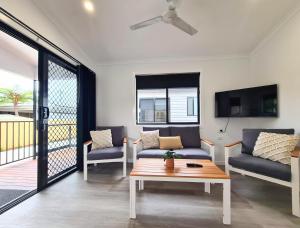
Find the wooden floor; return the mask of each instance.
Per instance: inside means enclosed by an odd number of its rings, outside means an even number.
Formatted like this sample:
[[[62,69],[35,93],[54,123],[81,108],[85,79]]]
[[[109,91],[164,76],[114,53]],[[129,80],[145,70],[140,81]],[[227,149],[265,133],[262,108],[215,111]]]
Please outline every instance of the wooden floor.
[[[33,190],[37,188],[37,160],[29,159],[24,160],[11,163],[11,164],[0,166],[0,189],[28,190]],[[68,148],[60,150],[49,153],[48,163],[49,162],[48,168],[48,172],[49,176],[55,175],[56,174],[71,166],[76,164],[76,148]]]
[[[36,189],[37,185],[37,160],[34,160],[31,158],[26,160],[16,162],[0,167],[0,189],[5,189],[26,190],[32,190]]]
[[[92,166],[89,169],[89,178],[88,182],[83,181],[83,174],[79,172],[73,174],[20,204],[0,216],[0,228],[83,228],[156,228],[223,228],[227,227],[238,228],[300,228],[300,218],[291,215],[291,193],[289,188],[252,178],[236,174],[232,174],[232,226],[222,225],[222,187],[218,184],[212,185],[210,194],[205,193],[203,184],[187,183],[177,183],[145,182],[145,190],[137,193],[137,220],[129,220],[129,177],[122,178],[122,165],[117,164],[101,164],[96,167]],[[129,164],[128,173],[131,169]]]

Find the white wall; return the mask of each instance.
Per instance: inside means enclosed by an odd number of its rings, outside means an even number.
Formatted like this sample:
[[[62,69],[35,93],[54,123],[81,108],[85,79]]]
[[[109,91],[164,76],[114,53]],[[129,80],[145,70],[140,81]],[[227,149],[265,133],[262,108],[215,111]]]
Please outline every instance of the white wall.
[[[242,128],[295,128],[296,133],[300,133],[300,57],[300,15],[299,10],[287,20],[262,42],[249,57],[240,58],[195,59],[175,61],[163,61],[140,63],[132,63],[103,66],[99,66],[97,70],[98,75],[97,82],[97,125],[123,125],[127,126],[127,133],[131,141],[139,136],[139,127],[135,125],[135,83],[134,74],[146,74],[201,71],[201,137],[208,138],[217,143],[216,154],[216,161],[224,161],[224,152],[223,145],[229,142],[241,139]],[[223,135],[218,134],[219,129],[223,128],[226,123],[226,119],[214,118],[214,93],[219,91],[271,84],[275,83],[279,84],[279,118],[232,118],[228,127],[227,132]]]
[[[37,7],[29,0],[0,0],[0,6],[12,14],[23,22],[28,25],[35,30],[68,53],[70,54],[92,69],[94,68],[94,64],[92,60],[71,40],[64,37],[62,32],[58,30],[50,20],[50,19],[43,15]],[[17,26],[9,20],[7,20],[2,16],[0,18],[10,25],[18,29],[18,31],[21,27]],[[40,40],[39,43],[44,44]]]
[[[272,124],[267,126],[280,128],[285,127],[295,128],[296,132],[300,134],[300,10],[298,10],[284,22],[281,26],[277,28],[275,32],[268,36],[264,42],[259,46],[257,48],[250,57],[250,74],[255,76],[258,84],[269,84],[277,83],[279,86],[279,106],[280,116]]]
[[[241,137],[241,129],[247,127],[261,127],[263,123],[273,123],[275,119],[252,119],[248,118],[240,119],[232,119],[227,132],[223,137],[223,140],[219,140],[218,131],[226,125],[226,119],[216,119],[214,116],[214,92],[259,85],[251,74],[249,74],[249,58],[229,58],[227,59],[206,59],[179,61],[159,62],[161,63],[112,65],[108,66],[99,66],[98,70],[97,87],[97,125],[123,125],[127,126],[127,133],[131,142],[139,136],[139,128],[135,123],[135,79],[134,74],[144,74],[167,73],[197,71],[201,71],[201,136],[205,138],[209,138],[217,143],[216,154],[216,161],[224,161],[223,144],[242,138]]]

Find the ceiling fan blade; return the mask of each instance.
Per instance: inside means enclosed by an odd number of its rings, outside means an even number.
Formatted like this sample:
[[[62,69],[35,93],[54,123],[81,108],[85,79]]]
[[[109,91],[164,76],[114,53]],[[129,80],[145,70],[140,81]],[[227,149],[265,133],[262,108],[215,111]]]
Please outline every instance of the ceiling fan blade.
[[[180,18],[181,17],[175,16],[177,17],[173,17],[170,23],[176,27],[182,30],[190,35],[193,35],[197,33],[198,31],[193,27]]]
[[[149,26],[151,25],[162,21],[162,16],[160,16],[144,21],[131,26],[130,27],[131,30],[136,30],[144,27]]]

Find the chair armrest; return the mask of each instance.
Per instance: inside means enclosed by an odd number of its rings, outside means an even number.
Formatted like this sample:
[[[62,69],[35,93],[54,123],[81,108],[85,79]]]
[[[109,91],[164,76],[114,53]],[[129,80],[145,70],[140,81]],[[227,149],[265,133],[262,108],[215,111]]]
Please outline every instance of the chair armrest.
[[[124,137],[123,142],[123,143],[127,144],[128,142],[127,137]]]
[[[84,146],[88,146],[88,145],[92,144],[92,140],[88,140],[90,141],[86,141],[84,144]]]
[[[211,157],[213,162],[215,162],[215,146],[213,142],[207,139],[200,139],[201,141],[201,143],[206,144],[204,145],[208,146],[209,150],[209,153]]]
[[[300,158],[300,147],[296,147],[294,151],[291,152],[291,157],[298,158]]]
[[[239,141],[229,144],[225,145],[224,147],[229,148],[237,146],[241,144],[242,142],[243,141]]]
[[[209,146],[214,146],[214,143],[211,141],[207,139],[203,139],[202,137],[201,141],[205,144]]]
[[[141,138],[137,139],[137,140],[133,142],[133,144],[137,144],[136,145],[142,142]]]

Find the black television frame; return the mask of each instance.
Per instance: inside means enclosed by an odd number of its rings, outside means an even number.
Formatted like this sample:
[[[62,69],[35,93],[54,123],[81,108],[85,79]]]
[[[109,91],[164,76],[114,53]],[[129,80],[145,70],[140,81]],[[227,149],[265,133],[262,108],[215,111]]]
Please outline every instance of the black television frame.
[[[279,108],[278,89],[278,84],[271,84],[273,85],[268,85],[253,87],[246,88],[233,90],[224,91],[216,92],[215,95],[215,118],[274,118],[278,117],[279,113]],[[225,94],[234,93],[244,93],[248,92],[252,90],[254,91],[259,89],[263,89],[265,87],[270,89],[272,86],[276,91],[276,105],[275,103],[276,112],[275,114],[263,115],[241,115],[243,114],[237,115],[230,115],[228,112],[228,115],[220,115],[220,113],[218,110],[218,106],[219,98],[218,100],[217,96],[223,93]]]

